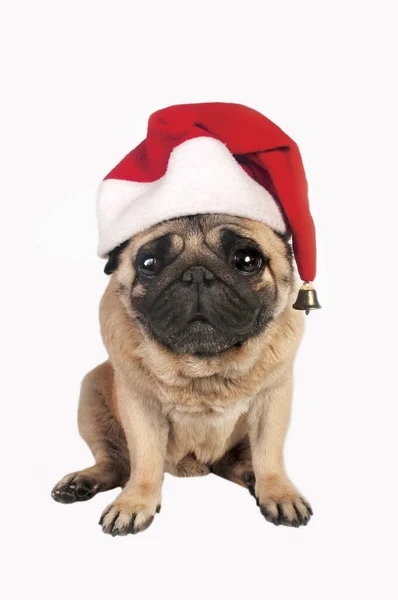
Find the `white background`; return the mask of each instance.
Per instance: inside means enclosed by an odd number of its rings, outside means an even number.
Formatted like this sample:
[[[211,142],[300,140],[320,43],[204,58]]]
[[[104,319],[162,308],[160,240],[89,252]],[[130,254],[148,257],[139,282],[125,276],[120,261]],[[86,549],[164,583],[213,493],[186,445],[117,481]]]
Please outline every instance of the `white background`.
[[[396,282],[397,153],[396,34],[392,2],[267,2],[206,2],[3,1],[0,6],[1,106],[1,347],[2,543],[5,549],[5,574],[0,581],[6,598],[169,598],[308,598],[396,598],[397,489]],[[312,208],[318,231],[319,269],[316,286],[323,309],[308,316],[306,335],[297,360],[293,418],[287,445],[287,466],[292,479],[313,503],[315,515],[307,528],[289,529],[265,523],[248,492],[213,476],[192,480],[165,479],[162,511],[146,533],[116,539],[103,535],[97,522],[102,510],[117,494],[114,490],[85,503],[65,507],[52,501],[49,490],[63,474],[90,465],[91,453],[77,434],[76,413],[79,382],[84,373],[106,357],[99,334],[98,303],[107,282],[102,263],[95,255],[97,240],[94,204],[96,186],[110,169],[145,136],[145,121],[151,112],[169,104],[213,100],[242,102],[256,108],[280,125],[300,145],[310,186]]]

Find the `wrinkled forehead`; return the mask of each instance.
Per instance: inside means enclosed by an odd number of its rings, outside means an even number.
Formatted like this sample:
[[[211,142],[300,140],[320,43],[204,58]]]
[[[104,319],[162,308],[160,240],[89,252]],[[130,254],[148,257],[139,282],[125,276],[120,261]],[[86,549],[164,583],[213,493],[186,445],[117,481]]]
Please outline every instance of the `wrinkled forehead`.
[[[151,254],[157,254],[180,253],[183,249],[197,251],[204,245],[214,246],[229,245],[233,244],[233,238],[255,242],[258,246],[263,248],[269,244],[274,236],[269,228],[261,223],[247,219],[225,215],[207,214],[179,218],[164,222],[146,231],[135,236],[130,243],[130,248],[133,255],[143,252]]]

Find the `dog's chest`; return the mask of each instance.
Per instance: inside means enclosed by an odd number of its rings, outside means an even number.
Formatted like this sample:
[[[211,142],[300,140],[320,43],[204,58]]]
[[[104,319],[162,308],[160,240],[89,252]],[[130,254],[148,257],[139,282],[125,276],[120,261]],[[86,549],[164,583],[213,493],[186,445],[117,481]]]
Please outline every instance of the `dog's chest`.
[[[168,449],[168,459],[175,464],[189,453],[194,453],[199,461],[208,464],[220,459],[225,453],[229,449],[246,435],[246,416],[252,396],[247,395],[247,389],[236,382],[220,377],[190,379],[185,385],[162,386],[158,394],[163,406],[163,411],[170,424],[170,431]]]
[[[175,408],[169,412],[168,417],[170,424],[170,431],[168,447],[168,459],[176,465],[186,454],[194,453],[199,462],[209,464],[221,458],[225,453],[229,449],[245,436],[247,432],[245,414],[247,410],[247,400],[243,400],[224,411],[190,412]]]

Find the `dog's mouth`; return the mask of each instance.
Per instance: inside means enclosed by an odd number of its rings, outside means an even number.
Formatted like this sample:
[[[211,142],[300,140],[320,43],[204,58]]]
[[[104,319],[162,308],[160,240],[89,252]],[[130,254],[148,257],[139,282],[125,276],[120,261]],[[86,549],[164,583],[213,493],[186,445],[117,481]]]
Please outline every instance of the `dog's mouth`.
[[[190,319],[189,323],[196,322],[198,321],[201,322],[205,323],[209,323],[209,321],[202,313],[198,312],[197,312],[192,319]]]
[[[233,334],[221,331],[214,323],[201,312],[197,312],[186,322],[184,327],[180,329],[176,335],[167,335],[162,331],[157,329],[146,319],[141,321],[142,325],[154,336],[158,343],[180,354],[189,354],[200,358],[221,355],[221,354],[234,348],[238,349],[242,347],[246,339],[251,336]]]
[[[237,300],[233,303],[224,298],[217,298],[211,303],[211,298],[201,297],[192,299],[184,297],[175,302],[159,301],[152,303],[150,310],[137,311],[142,325],[162,345],[180,354],[189,354],[199,356],[214,356],[229,350],[242,347],[245,341],[259,332],[259,310],[255,307],[248,307],[243,303],[239,304]]]

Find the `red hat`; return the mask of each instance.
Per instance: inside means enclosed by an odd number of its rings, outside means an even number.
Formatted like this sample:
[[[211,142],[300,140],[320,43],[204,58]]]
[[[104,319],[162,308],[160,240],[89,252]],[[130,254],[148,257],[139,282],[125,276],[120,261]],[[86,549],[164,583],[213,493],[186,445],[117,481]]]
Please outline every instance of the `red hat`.
[[[136,233],[164,220],[199,213],[224,213],[245,217],[264,222],[275,230],[284,233],[291,229],[294,252],[300,277],[310,283],[316,275],[316,253],[315,230],[309,207],[306,176],[298,146],[278,126],[257,111],[242,105],[229,103],[202,103],[172,106],[156,112],[149,117],[147,137],[118,164],[105,178],[100,187],[98,201],[98,217],[100,237],[98,252],[102,257]]]

